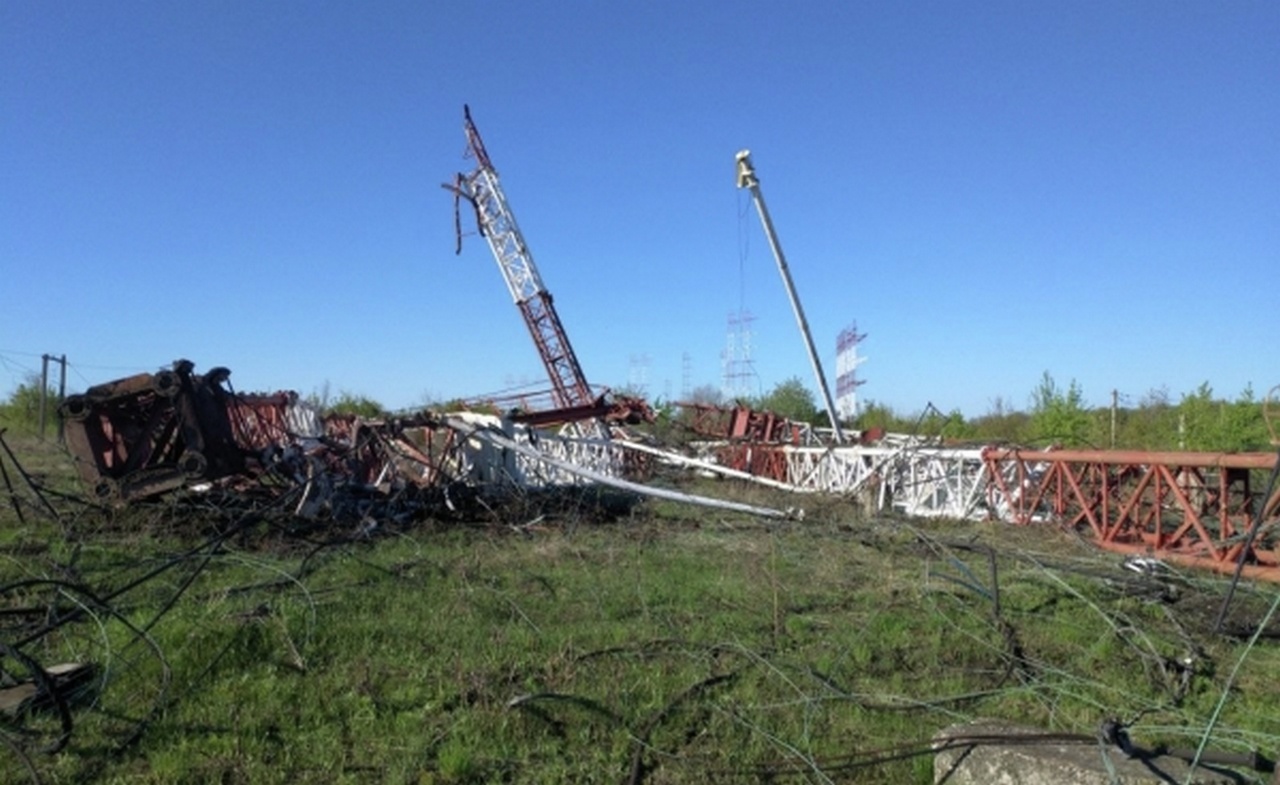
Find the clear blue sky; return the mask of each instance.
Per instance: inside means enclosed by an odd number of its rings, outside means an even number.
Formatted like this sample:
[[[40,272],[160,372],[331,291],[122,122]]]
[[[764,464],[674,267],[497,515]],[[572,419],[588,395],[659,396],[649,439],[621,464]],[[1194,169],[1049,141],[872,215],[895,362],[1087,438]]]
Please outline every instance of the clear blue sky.
[[[463,167],[462,104],[468,103],[589,380],[619,387],[632,378],[632,358],[647,356],[650,396],[680,395],[687,352],[694,385],[719,385],[728,313],[744,307],[754,314],[754,361],[764,390],[793,375],[812,385],[808,363],[759,222],[734,182],[734,152],[749,147],[830,378],[835,379],[835,335],[855,319],[867,338],[861,395],[912,413],[928,403],[980,416],[997,396],[1021,409],[1045,370],[1101,405],[1115,388],[1131,402],[1162,386],[1175,398],[1207,381],[1223,397],[1280,384],[1280,302],[1280,4],[1273,2],[468,2],[0,2],[0,389],[10,391],[46,352],[69,356],[72,390],[188,357],[201,369],[227,365],[238,390],[348,390],[400,408],[546,378],[485,242],[472,234],[455,257],[452,199],[439,185]]]

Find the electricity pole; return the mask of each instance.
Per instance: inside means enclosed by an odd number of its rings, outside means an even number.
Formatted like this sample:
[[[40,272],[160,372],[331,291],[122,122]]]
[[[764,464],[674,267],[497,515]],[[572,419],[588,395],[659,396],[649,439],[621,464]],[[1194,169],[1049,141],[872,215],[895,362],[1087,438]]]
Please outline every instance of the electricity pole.
[[[47,401],[48,395],[48,373],[50,361],[57,361],[60,366],[58,405],[65,397],[66,375],[66,358],[65,354],[56,357],[47,353],[42,355],[42,365],[39,395],[38,432],[39,438],[42,442],[45,438]],[[63,439],[63,426],[59,420],[57,437],[60,444]]]

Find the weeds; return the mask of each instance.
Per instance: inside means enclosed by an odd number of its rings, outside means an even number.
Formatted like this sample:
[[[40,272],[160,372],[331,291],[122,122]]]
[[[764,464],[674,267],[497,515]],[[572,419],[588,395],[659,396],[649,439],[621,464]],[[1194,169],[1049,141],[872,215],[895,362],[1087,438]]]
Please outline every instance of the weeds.
[[[1216,608],[1224,582],[1178,573],[1158,584],[1052,533],[981,525],[863,520],[833,501],[801,523],[765,524],[734,513],[694,511],[664,501],[627,508],[615,522],[580,507],[538,507],[525,499],[517,508],[486,510],[483,525],[388,527],[372,540],[322,539],[322,532],[286,533],[247,522],[243,528],[160,505],[107,521],[84,515],[85,534],[73,548],[50,522],[0,523],[0,597],[7,607],[83,607],[84,619],[42,642],[42,661],[85,660],[99,667],[95,689],[72,712],[74,731],[57,754],[39,753],[14,734],[34,729],[56,737],[59,721],[33,713],[0,721],[0,782],[548,782],[932,782],[928,740],[945,725],[995,716],[1060,732],[1093,734],[1104,717],[1121,716],[1137,741],[1273,751],[1280,747],[1274,674],[1280,655],[1266,633],[1252,642],[1213,637],[1193,607]],[[86,596],[51,582],[21,602],[12,586],[23,580],[68,580],[96,591]],[[1274,592],[1253,587],[1236,607],[1269,608]],[[752,488],[752,504],[778,502]]]

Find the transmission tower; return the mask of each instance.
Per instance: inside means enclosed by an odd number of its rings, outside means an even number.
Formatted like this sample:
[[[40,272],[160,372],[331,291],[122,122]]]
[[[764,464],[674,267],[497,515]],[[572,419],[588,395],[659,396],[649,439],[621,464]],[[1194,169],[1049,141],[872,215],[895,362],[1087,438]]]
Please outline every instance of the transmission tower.
[[[856,369],[867,359],[858,355],[858,345],[868,336],[857,332],[857,326],[855,322],[839,333],[837,340],[837,374],[836,385],[837,391],[836,408],[841,419],[847,422],[855,419],[858,415],[857,396],[857,388],[866,382],[857,378]]]
[[[632,354],[629,358],[628,389],[630,393],[644,398],[648,398],[648,382],[651,360],[649,354],[642,354],[638,355]]]
[[[751,397],[758,386],[758,377],[752,357],[752,324],[756,318],[748,311],[741,310],[729,313],[726,345],[723,356],[723,369],[722,392],[727,400],[734,400]]]

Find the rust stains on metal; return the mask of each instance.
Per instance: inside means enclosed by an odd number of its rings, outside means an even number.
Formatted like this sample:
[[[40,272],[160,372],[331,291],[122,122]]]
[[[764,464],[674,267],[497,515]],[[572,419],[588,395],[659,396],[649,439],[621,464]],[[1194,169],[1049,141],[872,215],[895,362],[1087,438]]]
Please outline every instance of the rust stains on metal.
[[[93,489],[93,495],[100,501],[117,503],[160,493],[189,483],[224,477],[244,470],[244,455],[235,442],[227,408],[229,394],[223,386],[231,372],[219,367],[204,375],[196,375],[191,362],[180,359],[169,369],[152,374],[140,374],[89,388],[85,393],[68,397],[58,410],[65,421],[66,442],[82,479]]]

